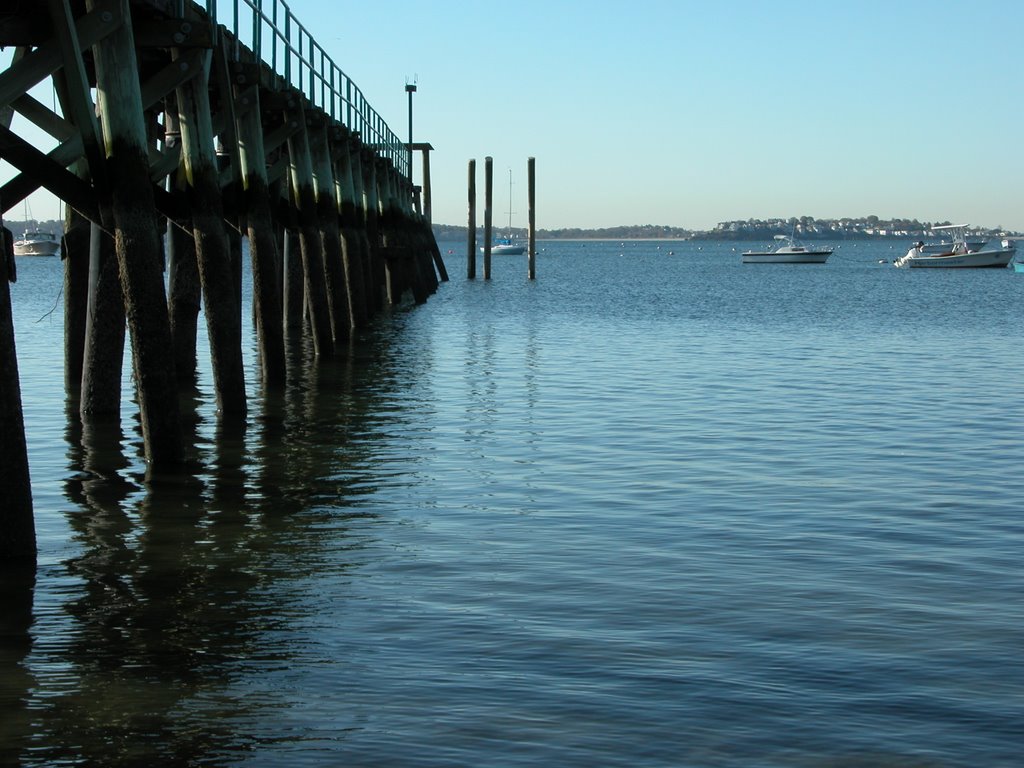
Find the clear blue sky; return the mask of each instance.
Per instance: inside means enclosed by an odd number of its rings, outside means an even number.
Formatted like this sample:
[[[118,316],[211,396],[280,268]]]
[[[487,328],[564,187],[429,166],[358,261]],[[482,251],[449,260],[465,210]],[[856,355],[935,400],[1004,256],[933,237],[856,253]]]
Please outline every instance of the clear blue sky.
[[[513,3],[397,0],[386,3],[292,0],[289,6],[403,140],[407,135],[406,81],[416,78],[413,140],[431,142],[434,222],[465,224],[467,160],[477,159],[481,223],[484,156],[494,157],[496,222],[504,221],[508,205],[508,168],[514,170],[514,224],[526,224],[526,162],[531,155],[537,162],[537,215],[540,228],[595,227],[646,223],[706,229],[723,220],[810,215],[821,218],[872,215],[962,222],[1024,230],[1024,144],[1024,52],[1018,38],[1024,26],[1024,4],[1018,0],[841,2],[800,0],[714,2],[687,0],[638,0],[632,3],[519,0]]]

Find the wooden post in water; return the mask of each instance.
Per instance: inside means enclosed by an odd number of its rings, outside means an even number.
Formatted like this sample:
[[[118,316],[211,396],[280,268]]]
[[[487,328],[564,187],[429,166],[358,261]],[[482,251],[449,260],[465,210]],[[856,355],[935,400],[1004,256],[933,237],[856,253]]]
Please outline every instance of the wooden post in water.
[[[15,265],[13,249],[13,234],[0,225],[0,498],[4,499],[0,507],[0,565],[4,566],[17,562],[34,562],[36,557],[36,544],[29,470],[9,283],[15,280]]]
[[[283,262],[283,281],[282,290],[284,302],[283,313],[284,336],[290,344],[301,339],[304,331],[305,303],[305,294],[301,250],[298,233],[293,229],[286,229],[284,233],[284,241],[282,254]]]
[[[369,255],[369,294],[374,312],[378,312],[383,308],[385,299],[384,290],[385,280],[381,252],[381,225],[379,187],[376,158],[374,154],[364,147],[361,152],[362,156],[360,160],[363,175],[367,234],[370,246]]]
[[[236,294],[231,244],[226,230],[211,112],[208,97],[211,54],[207,52],[202,70],[176,90],[178,114],[191,223],[210,343],[211,364],[218,407],[223,414],[243,415],[247,409],[241,346],[241,328],[240,305]]]
[[[236,132],[239,147],[242,200],[242,216],[248,238],[253,286],[253,301],[263,381],[265,385],[282,386],[286,380],[286,362],[284,344],[284,333],[290,318],[282,313],[282,300],[278,288],[278,258],[277,243],[272,225],[271,209],[258,87],[254,84],[246,87],[235,87],[234,96],[236,107]],[[285,270],[284,279],[287,287],[288,274]],[[286,229],[285,234],[286,243],[289,234]]]
[[[335,195],[336,189],[333,166],[331,158],[326,125],[321,124],[312,129],[310,137],[310,147],[316,202],[316,215],[323,253],[328,305],[334,344],[346,342],[351,338],[351,318],[344,266],[344,258],[338,220],[338,202]]]
[[[167,259],[168,305],[175,370],[180,385],[185,389],[196,384],[197,358],[198,318],[201,307],[201,284],[196,256],[195,242],[191,230],[191,221],[186,218],[177,220],[168,219],[165,240]],[[184,199],[183,187],[179,199]]]
[[[422,176],[423,214],[426,219],[428,225],[432,225],[432,199],[430,165],[430,152],[432,148],[428,143],[419,145],[422,152]],[[442,280],[447,280],[447,276],[442,275]]]
[[[83,417],[117,418],[120,414],[122,386],[121,388],[125,333],[125,306],[119,274],[119,266],[114,238],[97,223],[91,223],[88,265],[88,296],[83,363],[80,387],[80,412]]]
[[[493,164],[492,157],[488,156],[485,159],[485,201],[484,224],[484,280],[491,279],[492,214],[493,194]]]
[[[475,173],[476,169],[475,158],[468,161],[468,218],[467,251],[467,278],[471,280],[476,278],[476,177]]]
[[[326,291],[323,248],[316,224],[316,202],[310,150],[309,134],[300,95],[295,94],[296,107],[284,117],[297,123],[298,130],[288,138],[288,148],[292,186],[293,202],[299,213],[299,237],[302,259],[307,308],[310,315],[315,355],[330,356],[333,352],[333,338]]]
[[[186,215],[179,218],[168,218],[165,237],[167,261],[168,306],[175,370],[180,385],[184,388],[195,385],[197,372],[197,355],[198,318],[201,307],[201,288],[194,241],[191,230],[191,221]],[[175,99],[172,95],[167,98],[168,108],[165,112],[165,145],[180,152],[181,146],[178,112],[174,105]],[[184,166],[181,162],[170,176],[168,186],[172,195],[185,207],[187,182]]]
[[[536,279],[536,230],[535,207],[535,157],[528,157],[528,225],[529,229],[528,236],[528,279]]]
[[[335,158],[335,174],[337,189],[338,212],[340,219],[340,233],[343,250],[343,259],[349,302],[352,328],[361,328],[367,325],[366,284],[364,273],[364,242],[359,214],[361,207],[356,198],[356,191],[349,134],[345,130],[333,143],[333,154]]]
[[[355,207],[356,229],[360,243],[360,251],[364,290],[363,291],[367,319],[375,315],[380,309],[374,274],[376,253],[376,217],[374,216],[371,230],[371,215],[369,209],[369,196],[367,178],[362,156],[362,144],[357,134],[350,139],[349,153],[354,191],[353,202]]]
[[[182,464],[184,454],[173,359],[166,351],[172,346],[160,257],[160,248],[146,146],[147,139],[128,0],[117,0],[122,22],[101,44],[93,47],[99,110],[105,147],[106,167],[111,183],[111,208],[116,229],[116,249],[133,351],[133,361],[146,459],[156,468]],[[89,10],[96,10],[97,0],[86,0]]]
[[[66,209],[64,234],[61,243],[61,256],[64,263],[64,334],[65,390],[69,398],[77,405],[82,383],[88,301],[90,222],[70,206]]]
[[[449,278],[445,264],[432,229],[432,197],[430,167],[430,153],[433,148],[429,143],[418,143],[413,145],[414,149],[418,149],[423,153],[422,164],[423,179],[422,186],[422,199],[423,203],[421,227],[430,239],[428,244],[437,272],[437,276],[441,282],[447,282]]]

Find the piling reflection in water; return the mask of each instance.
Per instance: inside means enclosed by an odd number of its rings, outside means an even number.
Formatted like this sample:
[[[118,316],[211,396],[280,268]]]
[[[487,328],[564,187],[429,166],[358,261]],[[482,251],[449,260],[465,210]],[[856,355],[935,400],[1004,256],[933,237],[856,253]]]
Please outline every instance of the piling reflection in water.
[[[4,633],[5,744],[29,764],[84,761],[91,764],[128,765],[143,757],[170,764],[193,764],[212,756],[246,753],[258,736],[238,726],[271,717],[269,699],[236,694],[231,687],[260,667],[268,669],[289,665],[292,651],[283,639],[285,625],[313,609],[288,584],[325,569],[341,573],[351,567],[346,552],[359,551],[366,539],[345,540],[346,518],[367,518],[357,507],[362,485],[355,477],[382,423],[375,409],[388,392],[389,375],[371,359],[381,350],[375,347],[319,362],[302,349],[293,352],[291,385],[284,392],[267,394],[248,427],[212,421],[197,391],[183,397],[184,422],[190,426],[192,474],[171,477],[148,474],[143,463],[139,422],[131,420],[127,434],[119,422],[77,419],[77,409],[69,407],[67,513],[79,553],[64,564],[74,583],[67,585],[61,610],[72,620],[60,637],[42,637],[40,650],[49,665],[61,660],[60,683],[26,709],[32,682],[23,662],[29,648],[32,596],[30,582],[4,600],[15,607]]]
[[[21,754],[27,749],[33,732],[28,706],[36,682],[25,661],[32,649],[33,597],[35,582],[35,563],[18,563],[11,566],[0,566],[0,662],[0,765],[17,765]]]

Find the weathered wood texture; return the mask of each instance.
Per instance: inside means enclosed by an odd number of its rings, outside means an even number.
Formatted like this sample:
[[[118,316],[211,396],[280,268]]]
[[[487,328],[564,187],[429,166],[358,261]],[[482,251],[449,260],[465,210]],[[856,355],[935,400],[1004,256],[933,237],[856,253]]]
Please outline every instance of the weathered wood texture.
[[[30,480],[16,351],[9,281],[13,282],[15,266],[13,248],[13,234],[3,227],[0,231],[0,496],[4,501],[0,508],[0,565],[20,560],[35,560],[36,546]]]
[[[127,0],[120,0],[122,24],[92,50],[96,70],[97,98],[105,146],[105,165],[110,181],[110,207],[116,228],[115,244],[133,354],[133,363],[146,457],[154,467],[179,465],[184,461],[173,359],[166,351],[172,346],[165,296],[153,190],[149,175],[146,127]],[[90,9],[96,0],[89,0]]]
[[[346,115],[362,127],[346,126],[313,104],[309,87],[298,90],[193,3],[164,0],[47,0],[43,3],[17,3],[0,22],[0,45],[19,46],[7,69],[0,71],[0,157],[17,170],[14,177],[0,186],[0,209],[10,210],[41,186],[62,198],[68,209],[63,250],[65,262],[65,383],[69,401],[90,429],[120,418],[122,365],[126,331],[130,333],[133,376],[146,460],[157,470],[182,467],[186,449],[178,398],[195,390],[198,315],[204,312],[220,417],[245,415],[247,407],[241,345],[241,237],[248,238],[253,285],[253,310],[264,386],[282,387],[293,371],[285,342],[307,338],[318,355],[331,355],[387,305],[408,294],[421,303],[448,277],[431,230],[429,144],[412,147],[423,152],[424,198],[397,166],[411,162],[404,152],[399,160],[376,112],[367,123],[362,105],[349,105]],[[17,390],[3,379],[3,480],[25,488],[4,493],[0,546],[28,553],[31,536],[31,497],[16,454],[24,436]],[[13,111],[53,137],[58,146],[47,152],[11,129]],[[17,378],[13,334],[0,316],[1,376]],[[50,76],[59,104],[51,110],[27,94]],[[19,504],[29,509],[27,520],[17,521]]]

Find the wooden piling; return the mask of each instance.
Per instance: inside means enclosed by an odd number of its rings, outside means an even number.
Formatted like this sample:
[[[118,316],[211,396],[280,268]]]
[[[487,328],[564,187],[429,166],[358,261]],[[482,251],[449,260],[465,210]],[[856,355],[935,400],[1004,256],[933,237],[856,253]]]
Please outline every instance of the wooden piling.
[[[364,167],[362,143],[357,135],[352,135],[349,144],[349,156],[353,188],[353,201],[355,222],[354,226],[359,242],[360,259],[362,274],[364,304],[367,321],[380,310],[379,296],[375,294],[376,286],[374,274],[377,243],[376,216],[371,217],[369,209],[368,174]]]
[[[528,279],[536,279],[536,230],[535,207],[535,158],[529,156],[528,161],[528,225],[529,229],[528,236]]]
[[[382,309],[385,301],[385,285],[383,259],[380,252],[381,246],[381,229],[377,165],[377,157],[366,149],[364,145],[360,153],[360,165],[363,176],[363,186],[367,236],[369,244],[368,295],[374,315]]]
[[[221,414],[243,415],[247,409],[241,346],[241,318],[233,263],[238,261],[237,254],[233,255],[224,217],[224,200],[220,186],[213,126],[208,94],[211,53],[207,52],[202,66],[194,76],[176,89],[178,117],[192,230],[206,316],[215,393]]]
[[[234,87],[236,131],[240,157],[239,170],[242,193],[241,205],[243,224],[248,239],[253,287],[253,312],[255,317],[263,383],[272,386],[283,386],[286,380],[286,363],[284,336],[289,320],[282,310],[282,281],[278,279],[279,269],[287,277],[280,265],[283,255],[278,253],[276,236],[273,228],[258,86],[248,81],[257,79],[251,74],[235,76],[243,79],[243,83]]]
[[[333,338],[336,345],[349,340],[351,336],[351,319],[348,288],[345,277],[343,249],[339,230],[338,213],[339,206],[336,196],[336,186],[326,126],[321,124],[311,131],[310,142],[311,160],[313,169],[317,224],[319,230],[324,261],[326,290]]]
[[[484,272],[483,276],[485,280],[491,279],[492,214],[493,194],[493,159],[488,155],[485,159],[485,201],[484,224]]]
[[[187,387],[195,384],[197,372],[197,356],[198,318],[201,307],[201,285],[194,241],[189,220],[169,220],[166,227],[165,244],[167,256],[168,306],[175,370],[180,386]],[[184,196],[184,178],[179,195]]]
[[[68,205],[66,210],[64,232],[61,242],[61,254],[64,270],[63,292],[64,296],[64,353],[65,391],[69,399],[77,405],[82,382],[87,318],[89,284],[90,222]]]
[[[398,304],[406,288],[410,287],[409,268],[411,253],[407,242],[399,228],[396,199],[391,168],[378,159],[376,163],[380,205],[380,238],[382,249],[384,276],[384,289],[388,304],[394,306]]]
[[[284,235],[283,262],[284,331],[284,335],[290,343],[297,342],[303,335],[305,324],[305,292],[300,241],[297,231],[286,228]]]
[[[9,229],[0,228],[0,469],[0,496],[3,500],[0,510],[0,565],[22,562],[34,562],[36,555],[36,544],[29,470],[20,387],[9,282],[13,282],[14,270],[13,236]]]
[[[426,219],[428,225],[432,225],[432,196],[431,183],[430,160],[430,152],[432,147],[428,144],[413,145],[422,151],[422,172],[423,214]],[[447,276],[442,274],[442,280],[447,281]]]
[[[315,354],[322,356],[331,356],[333,349],[333,338],[327,301],[322,244],[316,222],[316,202],[309,141],[309,134],[300,97],[296,95],[296,104],[293,110],[286,113],[286,119],[295,122],[297,130],[288,138],[289,160],[293,202],[298,211],[299,223],[299,236],[307,310],[310,316]]]
[[[361,328],[367,324],[366,283],[364,273],[365,250],[361,230],[365,223],[365,216],[360,222],[361,200],[357,200],[349,133],[345,131],[333,141],[333,154],[335,158],[335,175],[337,186],[338,213],[340,218],[340,232],[343,249],[343,257],[352,328]]]
[[[146,133],[128,0],[118,0],[122,23],[100,44],[93,47],[99,110],[103,132],[106,166],[111,183],[111,208],[116,229],[115,241],[133,353],[133,361],[146,459],[156,468],[180,465],[184,459],[173,360],[166,352],[172,346],[160,260],[160,243],[154,223],[156,217],[146,149]],[[86,0],[90,11],[96,8],[97,0]]]
[[[476,278],[476,176],[476,160],[471,158],[468,162],[468,212],[467,255],[467,278],[471,280]]]
[[[90,226],[88,300],[79,410],[83,416],[116,419],[120,414],[122,389],[121,385],[125,336],[125,306],[119,274],[119,266],[114,238],[93,222]]]

